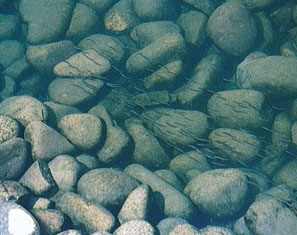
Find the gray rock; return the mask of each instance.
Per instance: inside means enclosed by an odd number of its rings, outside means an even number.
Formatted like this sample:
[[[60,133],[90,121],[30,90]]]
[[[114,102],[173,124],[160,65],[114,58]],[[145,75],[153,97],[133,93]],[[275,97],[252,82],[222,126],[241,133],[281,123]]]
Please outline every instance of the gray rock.
[[[17,60],[21,58],[25,55],[25,48],[23,44],[19,41],[15,40],[5,40],[0,42],[0,64],[5,68],[6,68],[12,64]]]
[[[58,210],[50,209],[34,209],[31,211],[34,216],[38,222],[43,233],[44,234],[56,234],[62,231],[66,221],[65,222],[64,214]]]
[[[248,188],[246,176],[238,170],[234,169],[218,169],[216,170],[211,170],[198,175],[190,181],[184,189],[184,193],[192,200],[202,213],[212,219],[219,220],[227,220],[237,216],[238,214],[243,208],[248,195]]]
[[[58,126],[62,134],[66,136],[76,147],[85,151],[88,151],[96,149],[102,140],[102,124],[101,120],[94,115],[90,114],[84,114],[70,114],[65,116],[59,121]]]
[[[24,234],[37,235],[41,234],[39,226],[37,222],[34,218],[26,209],[19,205],[13,202],[5,202],[0,204],[0,230],[2,234]]]
[[[112,5],[117,1],[115,0],[82,0],[78,1],[86,5],[91,7],[96,11],[99,13],[101,13]]]
[[[60,155],[51,160],[48,164],[48,166],[55,181],[57,185],[61,191],[75,191],[76,185],[77,182],[80,176],[80,166],[78,162],[73,157],[66,155]]]
[[[170,231],[176,227],[178,225],[184,224],[188,224],[189,223],[185,220],[181,218],[177,217],[169,217],[162,220],[158,223],[156,227],[157,227],[160,233],[160,235],[169,235]]]
[[[141,20],[135,13],[133,6],[132,0],[120,0],[115,4],[107,11],[105,15],[104,20],[105,29],[115,34],[122,33],[126,32],[130,30],[141,22]]]
[[[169,165],[169,169],[177,175],[184,183],[188,183],[188,181],[186,175],[188,171],[193,170],[198,170],[201,172],[211,170],[211,168],[207,161],[206,157],[200,152],[200,151],[196,150],[194,151],[186,152],[186,153],[178,155],[171,160]]]
[[[241,2],[249,8],[252,9],[261,9],[266,7],[270,5],[274,2],[276,1],[274,0],[259,0],[255,1],[247,0],[240,0]]]
[[[157,170],[153,172],[155,174],[174,187],[178,190],[181,191],[183,191],[184,187],[184,185],[182,181],[171,171],[166,169],[160,169],[162,170]]]
[[[169,33],[163,35],[141,50],[137,51],[128,58],[126,62],[126,69],[129,73],[134,74],[144,72],[148,69],[155,69],[159,65],[163,65],[175,59],[180,59],[185,54],[186,50],[186,46],[185,41],[181,34],[177,33]]]
[[[297,174],[297,160],[294,159],[285,164],[285,165],[278,170],[273,178],[273,182],[278,185],[279,184],[284,184],[296,190],[297,188],[297,184],[296,180]]]
[[[161,21],[155,21],[142,23],[133,28],[133,29],[130,34],[131,39],[134,41],[143,48],[147,46],[157,39],[165,34],[172,33],[182,33],[182,29],[176,24],[172,21],[168,21],[165,20]]]
[[[175,17],[178,13],[179,7],[176,3],[176,2],[168,0],[132,0],[132,2],[133,8],[135,12],[142,20],[147,21],[154,21],[168,19],[174,19]]]
[[[112,235],[112,234],[108,232],[103,232],[99,231],[91,234],[92,235]]]
[[[222,91],[216,93],[208,100],[207,107],[208,112],[214,121],[219,127],[223,127],[236,129],[253,130],[257,129],[263,126],[270,121],[268,116],[269,111],[266,105],[265,95],[259,91],[242,89],[234,89],[236,90]]]
[[[29,191],[18,183],[19,182],[7,180],[0,180],[0,204],[7,201],[11,200],[15,200],[15,202],[19,203],[23,203],[28,201],[27,200],[29,196]]]
[[[177,60],[170,62],[162,67],[155,71],[151,74],[143,79],[143,83],[144,87],[148,90],[172,90],[172,89],[177,87],[177,86],[180,82],[180,78],[183,71],[183,65],[182,60]]]
[[[72,106],[77,106],[92,99],[97,95],[98,91],[102,88],[104,84],[101,80],[97,79],[90,79],[68,78],[56,78],[49,84],[48,89],[48,93],[50,100],[62,104]]]
[[[218,128],[211,132],[209,136],[209,140],[212,147],[222,156],[229,160],[231,164],[237,165],[248,166],[254,163],[258,157],[258,153],[260,152],[261,144],[259,139],[255,135],[251,134],[241,131],[233,129],[223,128]]]
[[[150,169],[154,169],[165,168],[167,167],[169,162],[169,158],[164,150],[155,137],[151,134],[146,129],[143,125],[142,121],[138,119],[127,119],[125,122],[125,126],[129,134],[132,138],[135,146],[132,158],[135,162],[140,164]]]
[[[14,96],[9,98],[8,98],[0,103],[0,114],[2,115],[6,115],[16,120],[22,124],[23,126],[27,126],[30,122],[35,121],[45,121],[47,118],[47,111],[45,106],[38,100],[32,97],[28,96]]]
[[[16,93],[16,87],[17,87],[16,83],[12,78],[8,76],[4,76],[4,77],[0,79],[2,79],[1,84],[0,99],[2,99],[4,100],[10,97],[15,95]]]
[[[216,1],[212,0],[181,0],[184,2],[188,4],[198,10],[206,14],[207,15],[211,15],[211,14],[216,8]]]
[[[154,229],[152,225],[147,222],[143,220],[131,220],[122,225],[118,228],[115,230],[113,234],[116,235],[136,234],[155,235],[156,235],[155,229]]]
[[[204,113],[196,111],[190,110],[185,110],[166,108],[157,108],[145,111],[140,115],[141,119],[150,130],[158,137],[169,144],[185,146],[196,143],[197,139],[202,138],[207,133],[208,129],[208,122],[207,117]]]
[[[178,101],[185,107],[189,107],[192,109],[200,106],[203,101],[208,98],[209,93],[208,90],[212,90],[213,84],[217,83],[218,79],[223,67],[223,57],[217,54],[213,54],[215,55],[210,55],[203,58],[194,69],[193,75],[191,77],[186,83],[177,89],[173,92],[177,97]]]
[[[120,223],[123,224],[129,221],[134,220],[148,220],[149,218],[150,208],[152,204],[152,192],[149,186],[144,184],[142,184],[133,190],[129,195],[123,204],[120,211],[119,212],[117,217]]]
[[[28,152],[26,143],[23,139],[19,138],[12,138],[3,143],[0,144],[0,178],[3,179],[15,179],[19,178],[24,171],[25,170],[25,166],[29,156],[28,157]]]
[[[75,152],[75,148],[65,137],[55,130],[49,126],[39,121],[34,121],[29,124],[25,129],[24,137],[27,142],[31,144],[32,156],[33,160],[39,159],[49,161],[53,159],[57,156],[63,154],[70,154]]]
[[[201,235],[235,235],[233,231],[229,229],[223,227],[215,226],[207,226],[207,227],[200,230],[199,231]]]
[[[77,52],[74,45],[72,41],[68,40],[63,40],[65,41],[61,41],[40,45],[32,46],[28,47],[26,54],[27,58],[27,59],[32,66],[39,72],[43,74],[44,73],[49,76],[53,76],[53,69],[55,65],[62,61],[63,61],[71,56]]]
[[[5,75],[8,76],[15,80],[15,81],[19,81],[21,79],[25,72],[27,72],[31,67],[31,66],[27,60],[26,56],[24,56],[19,59],[14,61],[14,63],[13,63],[2,72],[4,76]]]
[[[12,138],[19,136],[20,132],[20,127],[18,123],[13,119],[7,116],[4,116],[0,115],[0,144]]]
[[[244,220],[244,217],[243,216],[240,218],[233,224],[232,229],[236,235],[253,235],[249,229],[248,229]]]
[[[99,34],[95,34],[85,38],[79,42],[78,46],[83,50],[93,49],[94,50],[100,55],[104,57],[110,61],[111,62],[120,62],[124,56],[125,52],[123,43],[121,41],[114,37],[109,35]]]
[[[128,174],[136,179],[142,183],[148,185],[152,188],[153,192],[158,192],[163,196],[164,200],[164,215],[167,217],[179,217],[183,218],[187,220],[191,220],[194,214],[195,208],[191,201],[183,194],[172,186],[156,175],[147,169],[142,166],[138,164],[132,164],[125,168],[124,172]]]
[[[252,204],[249,208],[244,216],[244,219],[249,230],[254,234],[264,235],[269,234],[278,235],[293,234],[297,234],[297,218],[295,214],[287,207],[283,203],[272,196],[264,195],[264,197],[261,197]]]
[[[270,95],[284,96],[295,95],[297,94],[297,86],[295,80],[297,73],[296,67],[297,65],[297,58],[293,57],[277,56],[267,56],[269,57],[257,58],[252,60],[246,61],[248,62],[243,61],[237,68],[236,73],[236,83],[239,88],[244,89],[253,89],[261,91]]]
[[[115,225],[115,219],[113,215],[107,210],[102,206],[88,201],[79,195],[74,193],[68,192],[63,195],[58,202],[57,206],[61,211],[69,216],[75,225],[82,225],[86,229],[89,234],[98,231],[111,231]]]
[[[48,195],[55,193],[58,189],[56,184],[53,178],[46,162],[42,160],[36,160],[26,171],[23,175],[19,181],[22,185],[29,188],[34,194],[39,196]]]
[[[105,136],[106,136],[104,144],[101,149],[97,152],[97,156],[99,161],[104,163],[109,164],[118,160],[122,157],[125,156],[125,151],[128,147],[130,143],[130,138],[128,134],[121,128],[117,125],[116,121],[113,120],[110,115],[107,111],[105,107],[100,105],[96,105],[98,106],[93,107],[88,113],[92,114],[98,117],[102,120],[104,121],[106,132]]]
[[[77,155],[76,160],[81,164],[82,164],[87,167],[88,170],[93,170],[91,169],[99,168],[99,164],[97,158],[96,158],[93,156],[85,154],[82,154],[78,156]]]
[[[65,77],[86,78],[99,76],[110,70],[111,66],[109,61],[103,57],[98,54],[94,49],[89,49],[84,51],[83,51],[72,56],[65,61],[58,63],[53,69],[54,74],[57,76]]]
[[[108,208],[113,207],[117,207],[121,206],[124,201],[127,197],[139,184],[135,179],[128,175],[120,171],[112,169],[102,168],[100,169],[95,169],[83,175],[78,182],[77,186],[77,190],[79,194],[86,198],[86,199],[101,205]]]
[[[169,233],[169,235],[190,235],[188,234],[195,235],[200,235],[199,231],[198,230],[198,229],[193,226],[189,224],[185,224],[187,223],[183,224],[180,224],[175,226]]]
[[[92,34],[97,32],[99,30],[102,23],[98,16],[97,15],[95,10],[88,6],[84,4],[77,3],[73,11],[71,20],[70,25],[66,33],[66,38],[74,41],[78,41]]]
[[[31,44],[42,44],[52,42],[59,40],[66,31],[68,27],[75,4],[75,0],[49,0],[51,1],[43,0],[38,1],[30,0],[21,0],[19,4],[19,11],[24,22],[28,23],[27,41]]]
[[[20,21],[18,17],[14,15],[2,14],[0,14],[0,41],[1,41],[14,38],[15,37],[20,25]]]
[[[177,20],[177,24],[180,25],[184,32],[185,36],[185,41],[196,47],[200,48],[205,42],[206,38],[206,30],[207,16],[204,14],[198,11],[189,11],[189,12],[181,14]]]
[[[241,56],[245,55],[251,51],[253,47],[257,37],[257,27],[254,19],[249,11],[244,5],[237,1],[228,1],[217,8],[211,15],[207,23],[207,34],[214,44],[219,48],[229,55],[234,56]]]

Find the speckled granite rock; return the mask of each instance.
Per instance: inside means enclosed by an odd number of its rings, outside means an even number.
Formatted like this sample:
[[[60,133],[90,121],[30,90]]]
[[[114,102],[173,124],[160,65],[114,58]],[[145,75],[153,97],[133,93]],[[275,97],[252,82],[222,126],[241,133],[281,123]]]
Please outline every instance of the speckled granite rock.
[[[152,225],[151,225],[147,222],[143,220],[132,220],[130,221],[125,223],[115,230],[113,234],[116,235],[136,234],[154,235],[156,235],[155,229],[154,229]]]
[[[0,144],[10,139],[18,136],[20,132],[20,128],[18,123],[13,119],[9,117],[0,115]]]

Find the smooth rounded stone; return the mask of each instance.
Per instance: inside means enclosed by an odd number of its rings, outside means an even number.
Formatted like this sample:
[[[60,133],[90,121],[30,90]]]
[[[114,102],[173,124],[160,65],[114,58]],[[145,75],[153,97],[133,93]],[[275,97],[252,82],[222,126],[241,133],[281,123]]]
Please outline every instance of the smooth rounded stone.
[[[258,26],[258,36],[261,40],[258,41],[256,46],[257,50],[262,51],[269,54],[272,54],[275,46],[276,37],[276,33],[274,27],[271,22],[269,17],[266,12],[262,11],[254,14],[254,16]]]
[[[31,144],[31,151],[33,160],[39,159],[47,161],[51,160],[57,156],[63,154],[70,154],[75,152],[75,148],[65,137],[55,130],[49,126],[39,121],[34,121],[27,125],[26,129],[25,127],[24,137],[27,142]]]
[[[190,221],[193,217],[196,209],[190,200],[182,193],[169,184],[159,177],[144,167],[138,164],[132,164],[125,168],[124,172],[133,177],[142,183],[150,186],[153,192],[158,192],[163,196],[164,200],[164,213],[165,217],[180,217]]]
[[[67,230],[57,234],[58,235],[82,235],[84,234],[80,232],[80,231],[72,229],[68,230]]]
[[[43,210],[47,209],[54,208],[54,202],[46,198],[39,197],[39,199],[38,197],[34,203],[33,202],[32,209],[43,209]]]
[[[255,201],[249,208],[244,216],[244,219],[249,230],[254,234],[264,235],[269,234],[277,234],[281,235],[290,234],[297,234],[297,217],[289,208],[276,198],[270,196],[266,196],[262,198]]]
[[[205,42],[206,38],[206,27],[207,21],[208,19],[206,15],[198,11],[189,11],[189,12],[181,14],[177,20],[177,24],[180,25],[184,32],[185,36],[185,41],[196,47],[200,48]]]
[[[177,175],[184,183],[188,183],[187,176],[186,178],[186,173],[191,170],[199,170],[200,172],[204,172],[210,170],[211,170],[211,168],[207,161],[206,157],[199,151],[197,150],[198,151],[193,151],[187,152],[183,154],[178,155],[171,160],[169,165],[169,169]]]
[[[110,61],[111,63],[114,62],[120,62],[124,56],[125,54],[125,49],[124,45],[121,41],[114,37],[109,35],[99,34],[96,34],[89,36],[80,41],[78,45],[82,50],[87,50],[91,49],[95,50],[98,54],[104,57]]]
[[[105,10],[113,5],[116,1],[117,0],[79,0],[79,2],[84,4],[94,9],[96,12],[101,13]]]
[[[184,2],[188,4],[194,8],[206,14],[207,15],[211,15],[211,14],[216,8],[216,1],[210,0],[181,0]]]
[[[70,25],[66,33],[66,38],[74,41],[78,41],[98,31],[102,23],[97,15],[96,11],[90,7],[84,4],[78,3],[77,3],[73,11],[71,20]]]
[[[172,33],[178,33],[182,34],[182,29],[176,24],[172,21],[168,21],[165,20],[161,21],[155,21],[142,23],[133,28],[130,34],[131,39],[136,42],[136,43],[142,47],[146,47],[147,46],[157,39],[165,34]]]
[[[297,94],[297,86],[295,80],[297,73],[296,66],[297,68],[297,58],[293,57],[277,56],[266,56],[268,57],[259,58],[247,61],[248,62],[243,61],[237,68],[236,73],[236,83],[239,88],[244,89],[253,89],[261,91],[270,95],[284,96],[295,95]]]
[[[16,87],[17,87],[16,83],[12,78],[8,76],[4,76],[4,77],[0,79],[2,79],[1,83],[2,88],[0,92],[0,100],[4,100],[10,97],[15,95],[16,93]]]
[[[243,216],[236,221],[235,222],[232,226],[232,229],[236,235],[253,235],[249,229],[248,229],[244,220],[244,216]]]
[[[239,0],[250,9],[261,9],[266,7],[270,5],[276,1],[274,0],[259,0],[255,1],[251,0]]]
[[[189,224],[180,224],[176,226],[169,232],[169,235],[200,235],[199,231],[198,230],[198,229],[193,226]]]
[[[37,1],[33,0],[21,0],[19,4],[19,11],[23,21],[27,23],[28,29],[26,37],[28,43],[33,44],[43,44],[59,40],[66,31],[68,27],[75,4],[75,0],[41,0]]]
[[[140,164],[150,169],[154,169],[165,168],[167,167],[169,162],[169,158],[164,150],[155,137],[151,134],[149,132],[143,125],[142,121],[134,118],[135,119],[127,119],[125,122],[125,126],[127,131],[132,138],[135,146],[132,158],[135,162]]]
[[[187,195],[199,209],[203,214],[212,219],[219,220],[228,220],[237,216],[238,214],[243,208],[248,195],[248,190],[247,179],[245,175],[238,170],[234,169],[218,169],[214,170],[211,170],[198,175],[190,181],[187,185],[184,190],[185,195]]]
[[[297,122],[295,121],[291,127],[291,134],[292,142],[296,147],[297,145]]]
[[[132,0],[120,0],[115,4],[107,11],[105,15],[104,20],[105,29],[115,34],[127,32],[140,23],[141,23],[141,19],[135,14],[133,7]]]
[[[143,79],[143,83],[144,87],[148,90],[170,90],[177,87],[175,86],[181,82],[178,81],[183,71],[183,67],[182,60],[175,60],[163,66],[148,76]]]
[[[217,8],[211,15],[207,23],[206,31],[208,36],[217,47],[222,50],[227,54],[233,56],[243,56],[251,51],[257,38],[257,27],[255,21],[253,17],[249,11],[244,5],[237,1],[228,1]]]
[[[5,40],[0,42],[0,64],[5,68],[6,68],[12,64],[17,60],[23,57],[25,53],[25,48],[23,44],[19,41],[15,40]]]
[[[65,105],[73,106],[77,106],[92,99],[97,95],[98,91],[102,88],[104,84],[101,80],[97,79],[91,79],[69,78],[56,78],[49,84],[48,89],[48,94],[51,101]]]
[[[176,59],[180,59],[185,54],[186,50],[186,46],[185,41],[182,35],[178,33],[168,33],[160,37],[144,48],[134,53],[127,59],[126,64],[126,69],[128,73],[135,74],[144,72],[148,69],[153,69],[157,66],[161,64],[165,64]]]
[[[273,180],[274,184],[278,185],[280,184],[284,184],[296,190],[297,188],[297,184],[296,180],[297,174],[297,160],[294,159],[285,164],[285,165],[278,170],[273,178]]]
[[[47,108],[48,112],[48,117],[47,121],[48,125],[54,128],[58,127],[57,126],[57,124],[62,118],[63,117],[69,114],[74,114],[81,113],[81,112],[78,108],[66,105],[61,104],[51,101],[47,101],[43,103]]]
[[[21,186],[18,182],[9,180],[0,180],[0,204],[4,202],[8,201],[12,199],[16,201],[15,202],[19,203],[23,203],[27,201],[29,197],[29,192],[25,187]]]
[[[104,106],[98,105],[91,109],[88,113],[96,116],[104,121],[106,131],[105,136],[105,141],[102,147],[97,153],[97,157],[99,161],[104,163],[109,164],[118,160],[125,155],[125,151],[127,150],[130,143],[130,138],[128,134],[120,127],[117,124],[112,118]]]
[[[271,137],[271,142],[274,149],[282,153],[289,149],[289,145],[291,142],[291,136],[292,138],[293,145],[294,143],[293,132],[291,132],[291,128],[293,124],[289,116],[286,112],[283,112],[275,116],[271,130],[272,130]]]
[[[96,168],[99,168],[99,164],[97,158],[93,156],[85,154],[82,154],[76,157],[76,161],[78,162],[84,166],[86,166],[88,170],[92,170]]]
[[[176,227],[178,225],[184,224],[188,224],[188,221],[185,220],[181,218],[177,217],[169,217],[160,221],[156,226],[159,231],[160,235],[169,235],[170,231]]]
[[[127,197],[139,184],[135,179],[128,175],[120,171],[112,169],[102,168],[92,170],[83,175],[78,182],[77,186],[77,190],[79,194],[86,198],[86,199],[101,205],[108,208],[113,207],[120,207]]]
[[[223,127],[237,129],[253,130],[258,129],[268,123],[268,110],[266,104],[265,95],[260,92],[255,90],[235,89],[236,90],[222,91],[216,93],[208,100],[207,107],[208,112],[214,121],[219,127]]]
[[[76,53],[77,53],[75,46],[72,41],[68,40],[62,40],[64,41],[60,41],[41,45],[32,46],[28,47],[26,54],[27,58],[27,59],[32,66],[39,72],[43,74],[44,73],[47,75],[53,76],[53,70],[54,66],[60,62],[65,60]]]
[[[11,39],[16,36],[17,32],[19,28],[20,21],[18,17],[14,15],[2,14],[0,14],[0,41]]]
[[[16,81],[20,81],[22,77],[31,67],[31,66],[27,60],[26,56],[24,56],[17,60],[4,70],[3,70],[2,74],[10,77]]]
[[[19,181],[19,183],[28,188],[36,195],[41,196],[54,194],[57,190],[58,189],[56,184],[53,178],[46,162],[42,160],[36,160],[26,171],[23,175]]]
[[[132,0],[132,2],[133,8],[135,12],[142,20],[147,21],[155,21],[165,19],[174,19],[175,17],[178,13],[178,7],[179,7],[175,1],[165,0]]]
[[[146,221],[142,220],[133,220],[129,221],[119,227],[114,231],[113,235],[124,235],[128,234],[139,235],[145,234],[146,235],[156,235],[155,228],[154,230],[153,226]]]
[[[118,219],[121,224],[123,224],[129,221],[134,220],[148,220],[149,218],[150,208],[152,204],[152,192],[149,186],[144,184],[142,184],[133,190],[129,195],[123,204],[117,216]]]
[[[205,103],[204,99],[207,99],[204,97],[208,97],[208,90],[212,90],[213,85],[217,83],[218,78],[223,68],[223,57],[217,54],[213,54],[203,58],[194,69],[193,74],[189,80],[185,84],[181,86],[173,92],[176,95],[179,102],[182,106],[192,108],[201,106],[201,102]]]
[[[100,143],[102,139],[102,124],[101,120],[94,115],[90,114],[83,113],[81,114],[70,114],[63,117],[59,122],[58,127],[62,134],[68,139],[77,147],[85,151],[90,151],[96,149]]]
[[[0,178],[9,180],[10,179],[15,179],[19,178],[22,174],[24,172],[26,163],[29,156],[26,143],[23,139],[19,138],[12,138],[0,144]]]
[[[98,231],[111,231],[115,225],[115,219],[113,215],[106,209],[102,206],[88,201],[84,198],[77,194],[69,192],[67,192],[58,200],[57,206],[60,210],[71,218],[72,222],[76,225],[83,226],[89,234]]]
[[[233,231],[229,229],[223,227],[215,226],[207,226],[207,227],[200,230],[199,229],[199,234],[204,235],[235,235]]]
[[[166,108],[156,108],[144,112],[140,115],[141,119],[145,124],[148,128],[151,131],[158,137],[164,141],[174,145],[178,145],[185,146],[196,143],[197,139],[203,138],[203,137],[208,131],[208,121],[207,117],[204,113],[197,111],[189,110],[185,110]]]
[[[280,47],[280,54],[281,56],[292,57],[297,57],[297,49],[294,47],[296,47],[294,42],[292,41],[287,41],[283,43]]]
[[[254,163],[258,157],[258,153],[260,152],[261,144],[260,140],[255,135],[251,134],[241,131],[233,129],[223,128],[218,128],[211,132],[209,136],[209,140],[212,147],[219,153],[233,164],[238,165],[247,166]]]
[[[24,234],[37,235],[41,234],[39,226],[36,220],[35,219],[26,209],[19,205],[13,202],[4,202],[0,204],[0,230],[2,234]]]
[[[57,185],[61,191],[75,191],[77,181],[78,181],[80,175],[80,171],[81,169],[79,163],[72,157],[68,155],[60,155],[51,160],[48,164],[48,166],[55,181]]]
[[[19,136],[20,132],[20,127],[18,123],[13,119],[7,116],[0,115],[0,144],[12,138]]]
[[[182,181],[171,171],[166,169],[160,169],[162,170],[157,170],[153,172],[155,174],[174,187],[178,190],[181,191],[183,191],[184,187],[184,185]]]
[[[64,214],[58,210],[50,209],[34,209],[31,211],[34,216],[38,222],[40,226],[41,232],[43,232],[43,234],[56,234],[62,231],[65,225],[65,221]]]
[[[56,76],[67,77],[86,78],[99,76],[105,73],[110,70],[111,66],[109,61],[103,57],[98,54],[94,49],[89,49],[76,54],[72,56],[65,61],[59,63],[54,67],[53,71]]]
[[[170,94],[167,90],[163,90],[159,91],[155,91],[147,92],[140,93],[131,98],[132,105],[138,106],[141,107],[157,106],[164,105],[170,105],[170,103],[174,103],[177,99],[175,95],[174,94]]]

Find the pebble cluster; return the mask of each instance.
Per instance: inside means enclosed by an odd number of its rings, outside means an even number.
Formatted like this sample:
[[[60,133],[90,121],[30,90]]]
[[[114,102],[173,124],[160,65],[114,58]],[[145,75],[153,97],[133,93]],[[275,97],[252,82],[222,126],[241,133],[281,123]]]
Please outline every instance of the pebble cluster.
[[[65,235],[139,235],[253,235],[297,235],[297,0],[289,0],[96,0],[0,0],[0,234]]]

